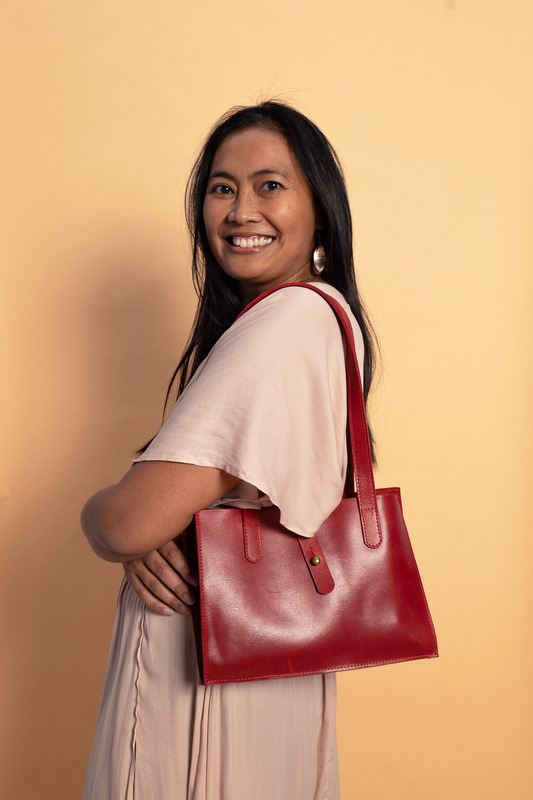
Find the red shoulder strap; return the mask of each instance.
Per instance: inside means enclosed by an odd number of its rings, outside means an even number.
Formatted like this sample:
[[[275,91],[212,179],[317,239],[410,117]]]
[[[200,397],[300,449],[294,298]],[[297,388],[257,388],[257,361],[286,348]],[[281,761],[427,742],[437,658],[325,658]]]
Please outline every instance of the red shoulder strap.
[[[238,319],[255,305],[269,295],[284,288],[302,287],[313,291],[322,296],[333,310],[344,332],[346,344],[346,370],[348,399],[347,403],[348,425],[351,459],[355,475],[355,481],[363,534],[365,544],[370,547],[378,547],[382,540],[377,511],[376,497],[364,399],[358,366],[352,326],[345,311],[337,301],[314,284],[306,283],[280,284],[265,292],[249,303],[236,319]]]

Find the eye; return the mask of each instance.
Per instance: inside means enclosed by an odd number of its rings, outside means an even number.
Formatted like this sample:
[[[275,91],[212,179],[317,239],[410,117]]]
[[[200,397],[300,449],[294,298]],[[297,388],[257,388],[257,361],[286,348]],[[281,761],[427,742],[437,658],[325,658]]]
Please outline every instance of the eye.
[[[283,187],[279,182],[275,181],[268,181],[262,185],[261,188],[262,191],[270,192],[275,191],[279,189],[282,189]]]
[[[216,184],[208,189],[208,193],[213,194],[225,195],[232,194],[232,189],[228,185],[224,184]]]

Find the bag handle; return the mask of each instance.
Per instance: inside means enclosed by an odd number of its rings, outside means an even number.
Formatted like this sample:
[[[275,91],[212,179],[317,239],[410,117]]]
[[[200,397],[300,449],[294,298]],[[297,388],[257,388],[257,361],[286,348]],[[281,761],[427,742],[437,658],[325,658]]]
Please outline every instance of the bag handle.
[[[333,310],[345,334],[346,346],[347,410],[351,462],[355,475],[355,488],[353,484],[353,475],[350,471],[351,484],[347,482],[348,488],[357,489],[357,497],[364,541],[368,547],[375,548],[381,544],[382,540],[377,510],[377,505],[369,438],[363,392],[358,365],[352,326],[345,311],[337,301],[312,283],[290,283],[276,286],[266,291],[250,302],[238,316],[236,320],[267,296],[283,288],[302,287],[313,291],[323,297]],[[350,458],[348,458],[348,469],[350,470]]]

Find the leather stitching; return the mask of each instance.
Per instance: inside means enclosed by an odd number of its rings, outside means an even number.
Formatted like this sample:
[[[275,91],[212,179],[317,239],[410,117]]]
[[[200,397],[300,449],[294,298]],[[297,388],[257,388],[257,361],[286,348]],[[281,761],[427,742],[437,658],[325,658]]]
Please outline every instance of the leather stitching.
[[[243,509],[242,515],[243,517],[243,528],[245,543],[245,551],[246,559],[251,563],[256,563],[261,559],[262,551],[261,546],[260,525],[259,520],[253,521],[249,518],[252,516]],[[256,558],[252,557],[252,535],[255,539],[256,550],[259,552]]]
[[[345,671],[352,669],[367,668],[382,665],[438,657],[438,652],[432,651],[426,654],[393,659],[380,660],[363,663],[344,664],[324,669],[323,673]],[[218,679],[212,683],[224,683],[247,682],[266,679],[273,679],[294,677],[317,674],[316,671],[299,671],[297,672],[289,672],[281,674],[277,673],[260,675],[255,676],[252,678],[244,678]],[[206,679],[206,684],[210,683]]]

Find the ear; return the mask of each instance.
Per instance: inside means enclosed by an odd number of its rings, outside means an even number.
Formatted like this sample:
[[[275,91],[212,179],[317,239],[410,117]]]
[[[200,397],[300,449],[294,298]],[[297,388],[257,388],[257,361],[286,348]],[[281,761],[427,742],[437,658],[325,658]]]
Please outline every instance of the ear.
[[[327,219],[321,207],[317,203],[315,206],[315,228],[318,230],[323,230],[327,228]]]

